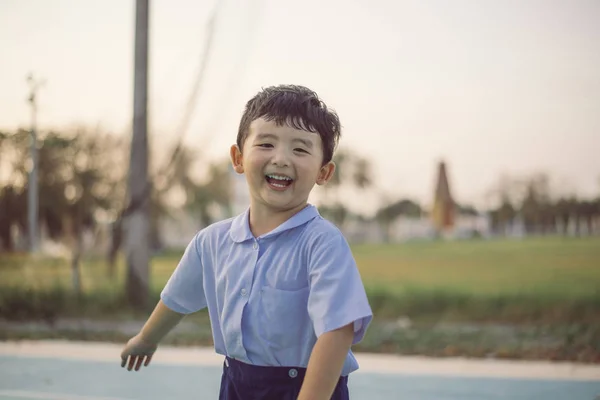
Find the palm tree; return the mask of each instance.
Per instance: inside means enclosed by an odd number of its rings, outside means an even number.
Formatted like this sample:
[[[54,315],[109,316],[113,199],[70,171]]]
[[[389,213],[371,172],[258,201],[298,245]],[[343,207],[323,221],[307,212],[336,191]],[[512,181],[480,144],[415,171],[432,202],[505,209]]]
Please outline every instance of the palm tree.
[[[373,185],[372,170],[371,164],[369,160],[346,148],[342,148],[335,153],[333,160],[336,165],[336,170],[332,178],[325,187],[325,203],[320,207],[335,224],[341,228],[349,214],[344,202],[339,190],[343,187],[360,190],[363,190]]]

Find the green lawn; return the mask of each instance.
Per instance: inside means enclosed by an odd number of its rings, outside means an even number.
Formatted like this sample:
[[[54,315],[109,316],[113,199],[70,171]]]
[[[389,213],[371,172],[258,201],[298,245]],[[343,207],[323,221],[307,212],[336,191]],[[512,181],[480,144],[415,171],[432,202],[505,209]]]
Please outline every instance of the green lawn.
[[[568,298],[600,294],[600,238],[575,239],[554,237],[541,239],[446,242],[427,242],[398,245],[365,245],[353,247],[354,253],[366,286],[376,285],[399,291],[404,289],[439,290],[473,294],[494,295],[535,294]]]
[[[522,320],[543,314],[547,317],[560,319],[589,318],[600,305],[600,238],[564,238],[552,237],[541,239],[438,242],[418,242],[393,245],[356,245],[353,249],[362,277],[375,310],[382,316],[417,315],[431,314],[470,317],[477,319],[502,316],[514,320]],[[45,289],[70,288],[71,276],[68,261],[59,259],[33,259],[26,256],[0,256],[0,289],[8,296],[18,296],[17,305],[30,295],[18,294],[27,287],[39,292]],[[82,278],[85,293],[97,303],[117,301],[123,287],[124,265],[120,259],[116,282],[107,278],[105,262],[101,259],[83,259]],[[151,283],[156,296],[177,264],[181,252],[170,252],[153,257]]]

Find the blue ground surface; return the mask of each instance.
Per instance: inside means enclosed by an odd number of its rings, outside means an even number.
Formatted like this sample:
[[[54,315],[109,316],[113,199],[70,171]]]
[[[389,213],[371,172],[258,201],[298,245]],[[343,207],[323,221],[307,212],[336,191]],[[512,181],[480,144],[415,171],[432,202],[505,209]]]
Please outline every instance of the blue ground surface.
[[[217,399],[221,371],[218,367],[153,365],[137,373],[127,371],[121,368],[119,362],[89,361],[43,358],[0,356],[0,400],[34,399],[59,400],[116,400]],[[527,400],[595,400],[600,394],[600,382],[501,379],[373,374],[357,372],[351,376],[350,383],[351,400],[407,399],[424,400],[494,400],[498,399]]]

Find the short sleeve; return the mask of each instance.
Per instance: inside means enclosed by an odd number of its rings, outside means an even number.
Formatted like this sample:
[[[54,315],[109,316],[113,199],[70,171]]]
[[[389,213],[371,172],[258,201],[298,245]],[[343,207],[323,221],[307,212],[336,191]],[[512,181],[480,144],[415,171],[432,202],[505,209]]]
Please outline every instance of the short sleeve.
[[[167,307],[176,312],[183,314],[189,314],[203,309],[207,306],[203,284],[203,269],[199,247],[199,242],[201,238],[199,233],[191,240],[177,266],[161,293],[161,299]]]
[[[318,337],[324,333],[337,329],[352,323],[354,324],[354,334],[353,345],[361,341],[372,318],[372,313],[361,278],[350,248],[344,237],[339,233],[326,237],[321,237],[311,246],[308,269],[310,290],[308,305],[308,312],[313,322],[316,336]]]

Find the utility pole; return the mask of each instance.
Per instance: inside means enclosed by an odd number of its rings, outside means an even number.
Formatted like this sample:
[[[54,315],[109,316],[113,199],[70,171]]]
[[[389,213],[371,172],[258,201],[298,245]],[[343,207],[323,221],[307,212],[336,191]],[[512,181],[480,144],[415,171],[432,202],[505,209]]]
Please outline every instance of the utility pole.
[[[125,233],[125,245],[127,264],[127,271],[126,290],[129,302],[135,308],[142,309],[146,307],[149,299],[149,263],[150,259],[149,250],[150,231],[149,210],[150,185],[148,179],[148,141],[147,128],[148,74],[149,0],[136,0],[134,78],[133,131],[131,144],[128,183],[129,202],[126,210]]]
[[[28,190],[28,219],[29,241],[29,247],[30,253],[36,253],[38,249],[38,209],[39,205],[38,192],[38,156],[36,123],[37,111],[36,95],[39,88],[43,85],[44,81],[36,81],[31,73],[26,77],[30,87],[30,94],[28,100],[31,106],[31,120],[30,143],[30,153],[31,163],[29,175]]]

